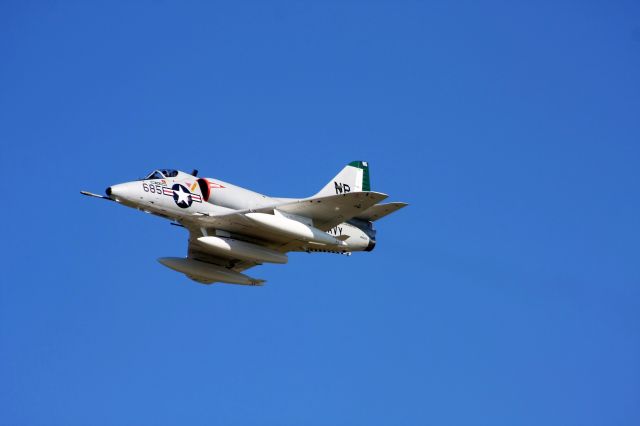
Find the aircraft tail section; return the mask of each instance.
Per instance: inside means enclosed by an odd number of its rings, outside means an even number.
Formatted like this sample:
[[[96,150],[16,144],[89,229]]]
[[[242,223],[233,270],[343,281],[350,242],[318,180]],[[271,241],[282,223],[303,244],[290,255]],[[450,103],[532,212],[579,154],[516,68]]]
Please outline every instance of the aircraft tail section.
[[[371,191],[368,162],[363,161],[353,161],[346,166],[324,187],[313,197],[335,195],[353,192]]]

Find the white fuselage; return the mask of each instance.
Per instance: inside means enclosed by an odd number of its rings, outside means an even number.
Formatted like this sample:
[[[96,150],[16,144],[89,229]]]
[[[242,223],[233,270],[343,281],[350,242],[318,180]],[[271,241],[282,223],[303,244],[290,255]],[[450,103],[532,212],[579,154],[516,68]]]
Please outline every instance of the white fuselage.
[[[260,222],[265,220],[285,222],[291,218],[261,217],[261,213],[251,213],[252,210],[273,206],[276,213],[278,204],[296,199],[273,198],[217,179],[203,178],[199,179],[185,172],[177,172],[176,176],[151,178],[114,185],[107,189],[108,196],[115,201],[130,207],[179,222],[197,215],[211,216],[240,211],[245,211],[248,219]],[[374,232],[368,223],[357,224],[343,223],[319,235],[310,236],[323,242],[323,246],[317,246],[304,239],[305,229],[297,229],[298,234],[293,233],[288,235],[300,240],[301,244],[293,250],[346,252],[371,250],[375,242],[373,238]],[[262,223],[277,236],[279,227],[268,228],[269,223]],[[312,224],[307,224],[310,229],[317,231]],[[210,244],[221,244],[220,242],[211,240]],[[250,238],[261,237],[254,234]],[[225,250],[221,245],[218,250]]]

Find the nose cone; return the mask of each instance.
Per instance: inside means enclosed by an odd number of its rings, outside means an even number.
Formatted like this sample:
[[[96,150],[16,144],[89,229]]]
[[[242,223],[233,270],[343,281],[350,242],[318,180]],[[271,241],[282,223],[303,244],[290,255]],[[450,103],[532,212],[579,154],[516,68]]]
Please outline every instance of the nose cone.
[[[106,194],[112,199],[119,202],[125,201],[131,201],[133,198],[134,189],[131,183],[124,183],[122,184],[112,185],[106,189]]]

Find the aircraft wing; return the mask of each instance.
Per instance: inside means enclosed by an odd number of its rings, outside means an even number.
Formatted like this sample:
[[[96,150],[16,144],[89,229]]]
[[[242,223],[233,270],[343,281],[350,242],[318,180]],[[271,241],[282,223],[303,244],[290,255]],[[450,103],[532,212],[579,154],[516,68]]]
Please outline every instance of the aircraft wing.
[[[190,278],[200,283],[209,284],[218,281],[247,285],[261,285],[262,281],[245,275],[241,272],[261,263],[214,254],[197,239],[204,236],[213,229],[242,234],[247,237],[251,243],[277,252],[284,253],[300,248],[301,242],[290,236],[260,227],[244,215],[252,212],[273,213],[274,210],[311,219],[315,227],[322,231],[326,231],[339,224],[359,215],[363,215],[379,202],[388,197],[386,194],[374,192],[355,192],[350,193],[282,202],[256,209],[235,211],[230,209],[223,209],[211,214],[196,214],[180,221],[190,232],[187,258],[162,258],[158,260],[166,266],[184,273]]]
[[[382,193],[369,191],[364,191],[321,197],[309,198],[283,204],[276,206],[277,210],[288,213],[306,217],[312,219],[315,227],[323,231],[327,231],[335,226],[361,214],[376,204],[388,197],[388,195]]]
[[[211,215],[195,215],[183,220],[184,224],[194,228],[201,227],[213,228],[250,235],[265,235],[264,229],[258,228],[251,220],[244,216],[247,213],[254,212],[271,213],[275,210],[312,219],[315,227],[323,231],[327,231],[337,225],[362,214],[371,207],[388,197],[386,194],[369,191],[363,191],[329,196],[308,198],[276,204],[249,210],[228,211],[228,208],[219,214]]]
[[[188,249],[188,258],[209,264],[226,268],[228,268],[236,272],[241,272],[254,266],[258,265],[258,263],[239,259],[231,259],[215,255],[203,250],[197,240],[202,234],[191,232],[190,235]],[[205,284],[210,284],[216,281],[195,275],[186,274],[187,276],[195,281]]]
[[[198,238],[203,236],[200,230],[190,229],[188,249],[188,254],[187,258],[219,267],[226,268],[232,271],[239,273],[260,264],[259,262],[218,256],[206,250],[198,240]],[[264,242],[259,245],[283,253],[290,251],[300,243],[294,241],[285,243],[277,242]],[[217,281],[188,273],[186,275],[195,281],[205,284],[210,284]],[[256,282],[248,285],[261,285],[263,280],[255,280]]]

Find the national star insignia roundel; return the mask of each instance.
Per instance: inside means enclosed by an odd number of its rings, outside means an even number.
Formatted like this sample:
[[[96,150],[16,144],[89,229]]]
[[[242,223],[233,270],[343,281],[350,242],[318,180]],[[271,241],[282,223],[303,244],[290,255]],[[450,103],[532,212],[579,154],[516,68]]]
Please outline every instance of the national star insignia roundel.
[[[193,199],[189,190],[184,186],[180,184],[174,184],[172,187],[173,194],[173,198],[177,206],[181,208],[187,208],[191,206],[193,202]]]

